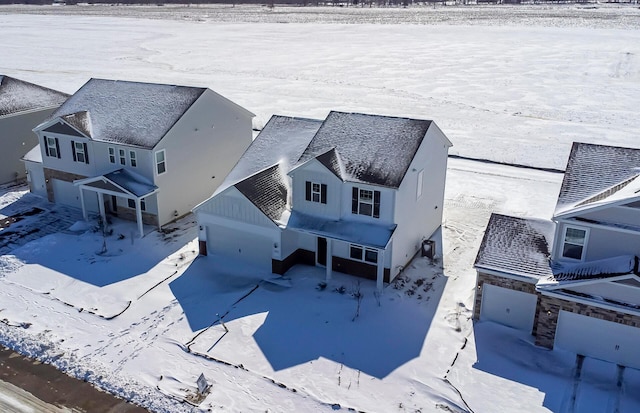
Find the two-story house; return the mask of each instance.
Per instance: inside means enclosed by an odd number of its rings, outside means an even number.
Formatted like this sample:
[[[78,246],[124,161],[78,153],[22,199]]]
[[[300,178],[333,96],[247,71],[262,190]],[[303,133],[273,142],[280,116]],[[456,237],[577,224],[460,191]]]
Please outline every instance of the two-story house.
[[[44,122],[34,129],[39,139],[39,148],[26,155],[25,161],[35,192],[47,197],[50,201],[81,208],[86,220],[89,212],[99,212],[104,220],[107,213],[136,221],[142,237],[144,223],[160,227],[190,212],[192,208],[212,194],[252,141],[252,113],[207,88],[191,87],[112,80],[90,79]]]
[[[0,75],[0,142],[2,149],[0,153],[0,184],[14,183],[24,181],[26,174],[21,158],[29,151],[37,145],[37,139],[31,130],[44,120],[67,99],[69,95],[48,88],[7,76]]]
[[[448,149],[451,143],[433,121],[353,113],[331,112],[324,121],[273,116],[240,160],[225,182],[211,198],[195,208],[200,228],[201,254],[213,253],[239,259],[257,266],[263,271],[283,274],[297,262],[326,267],[328,278],[336,271],[376,280],[379,288],[394,278],[421,248],[423,244],[441,225]]]
[[[640,252],[640,149],[636,149],[579,143],[573,144],[552,220],[525,219],[494,214],[490,219],[475,264],[477,277],[474,318],[498,322],[533,334],[539,346],[554,347],[640,369],[640,356],[636,348],[640,340],[640,282],[638,264]]]

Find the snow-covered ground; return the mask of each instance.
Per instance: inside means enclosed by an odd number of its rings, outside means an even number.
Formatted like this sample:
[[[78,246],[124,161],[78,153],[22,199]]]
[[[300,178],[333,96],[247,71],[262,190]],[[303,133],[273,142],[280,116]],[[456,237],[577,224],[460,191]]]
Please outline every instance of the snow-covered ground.
[[[618,387],[615,366],[586,359],[580,377],[575,379],[575,357],[534,347],[530,338],[492,324],[470,322],[475,275],[472,264],[490,212],[546,218],[552,213],[562,174],[452,159],[449,165],[442,237],[444,260],[432,263],[420,258],[377,300],[372,282],[337,276],[325,290],[317,289],[323,270],[297,266],[286,283],[217,257],[197,258],[193,217],[187,217],[165,233],[152,232],[142,239],[132,238],[133,224],[115,220],[113,234],[105,239],[98,230],[32,232],[30,243],[9,243],[0,260],[0,342],[51,363],[65,371],[155,411],[192,411],[191,405],[179,402],[185,397],[212,411],[330,411],[350,408],[361,411],[509,411],[639,411],[640,400],[633,390],[640,385],[640,373],[627,368]],[[454,143],[453,153],[469,157],[563,169],[572,140],[636,146],[640,104],[640,14],[637,8],[600,8],[592,13],[576,7],[551,9],[552,17],[505,18],[501,11],[493,18],[482,8],[452,9],[454,24],[402,24],[409,17],[378,26],[366,10],[363,24],[324,23],[230,23],[194,13],[165,20],[74,15],[14,15],[15,8],[0,8],[0,72],[70,93],[91,77],[151,81],[211,87],[257,114],[255,125],[261,127],[273,113],[322,118],[332,109],[434,119]],[[37,206],[45,212],[25,216],[16,226],[26,233],[40,227],[53,208],[18,189],[0,195],[0,215],[11,216]],[[205,400],[196,400],[196,380],[202,372],[213,386]],[[359,288],[364,295],[359,316],[354,319],[357,303],[351,293]],[[479,23],[473,13],[483,13]]]

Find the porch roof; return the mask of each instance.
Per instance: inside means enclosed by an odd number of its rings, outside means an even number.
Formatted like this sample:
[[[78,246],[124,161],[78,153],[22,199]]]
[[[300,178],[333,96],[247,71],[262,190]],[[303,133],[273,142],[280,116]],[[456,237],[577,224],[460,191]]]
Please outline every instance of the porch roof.
[[[158,187],[150,183],[144,178],[124,169],[120,169],[104,175],[80,180],[75,182],[76,185],[82,185],[88,189],[94,189],[100,192],[108,191],[118,193],[125,196],[129,195],[135,198],[143,198],[152,194],[158,190]]]
[[[374,225],[370,223],[358,222],[343,220],[329,220],[325,218],[312,216],[295,211],[292,211],[286,228],[329,238],[378,249],[386,249],[397,225]]]

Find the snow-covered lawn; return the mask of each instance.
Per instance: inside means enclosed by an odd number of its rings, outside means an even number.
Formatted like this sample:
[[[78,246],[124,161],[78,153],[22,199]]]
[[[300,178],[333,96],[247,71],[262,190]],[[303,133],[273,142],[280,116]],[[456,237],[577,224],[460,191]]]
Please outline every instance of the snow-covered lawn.
[[[504,412],[639,411],[640,372],[626,368],[620,377],[615,366],[586,358],[577,380],[575,356],[533,347],[530,338],[493,324],[470,322],[476,272],[471,268],[490,212],[548,218],[553,210],[562,174],[450,159],[442,235],[444,259],[432,264],[421,257],[405,270],[402,283],[388,286],[378,301],[371,281],[359,282],[363,298],[359,316],[355,320],[357,279],[337,274],[325,290],[317,289],[324,275],[321,269],[296,266],[283,281],[215,256],[196,258],[196,231],[191,216],[178,222],[171,233],[149,232],[142,240],[131,236],[135,224],[115,220],[110,237],[91,231],[67,231],[79,217],[79,211],[62,212],[21,189],[0,193],[0,219],[37,208],[43,209],[0,231],[56,228],[4,246],[0,260],[0,342],[160,413],[193,410],[179,400],[196,395],[196,379],[203,372],[213,387],[199,409],[234,411],[332,411],[336,409],[386,412],[445,411]],[[584,11],[545,18],[493,19],[481,9],[453,9],[452,13],[482,14],[482,24],[458,25],[368,24],[300,23],[226,23],[201,15],[198,21],[154,20],[108,17],[2,14],[15,8],[0,8],[0,57],[0,72],[71,93],[92,76],[208,86],[258,114],[254,126],[261,127],[273,113],[322,118],[332,109],[434,119],[454,143],[453,154],[563,169],[572,140],[636,146],[640,101],[640,13],[637,8],[622,8],[624,24],[609,15],[617,9],[600,9],[597,24],[591,25]]]

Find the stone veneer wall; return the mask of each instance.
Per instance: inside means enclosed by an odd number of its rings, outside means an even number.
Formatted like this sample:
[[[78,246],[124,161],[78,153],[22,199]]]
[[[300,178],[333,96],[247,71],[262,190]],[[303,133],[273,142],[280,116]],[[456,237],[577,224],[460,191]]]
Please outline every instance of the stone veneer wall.
[[[537,332],[538,316],[538,311],[540,300],[540,294],[536,292],[535,283],[531,283],[504,277],[483,273],[478,270],[477,278],[473,316],[474,320],[479,320],[480,315],[484,283],[526,293],[537,295],[538,299],[536,307],[536,315],[534,319],[532,334],[535,336]]]
[[[536,345],[549,348],[553,348],[559,313],[563,310],[582,315],[640,328],[640,317],[597,307],[590,305],[566,300],[558,298],[541,295],[539,298],[538,304]]]
[[[47,168],[43,168],[48,200],[51,202],[55,202],[55,196],[53,188],[52,179],[57,179],[62,181],[71,182],[75,180],[83,179],[87,178],[86,176],[75,174],[57,170]]]

